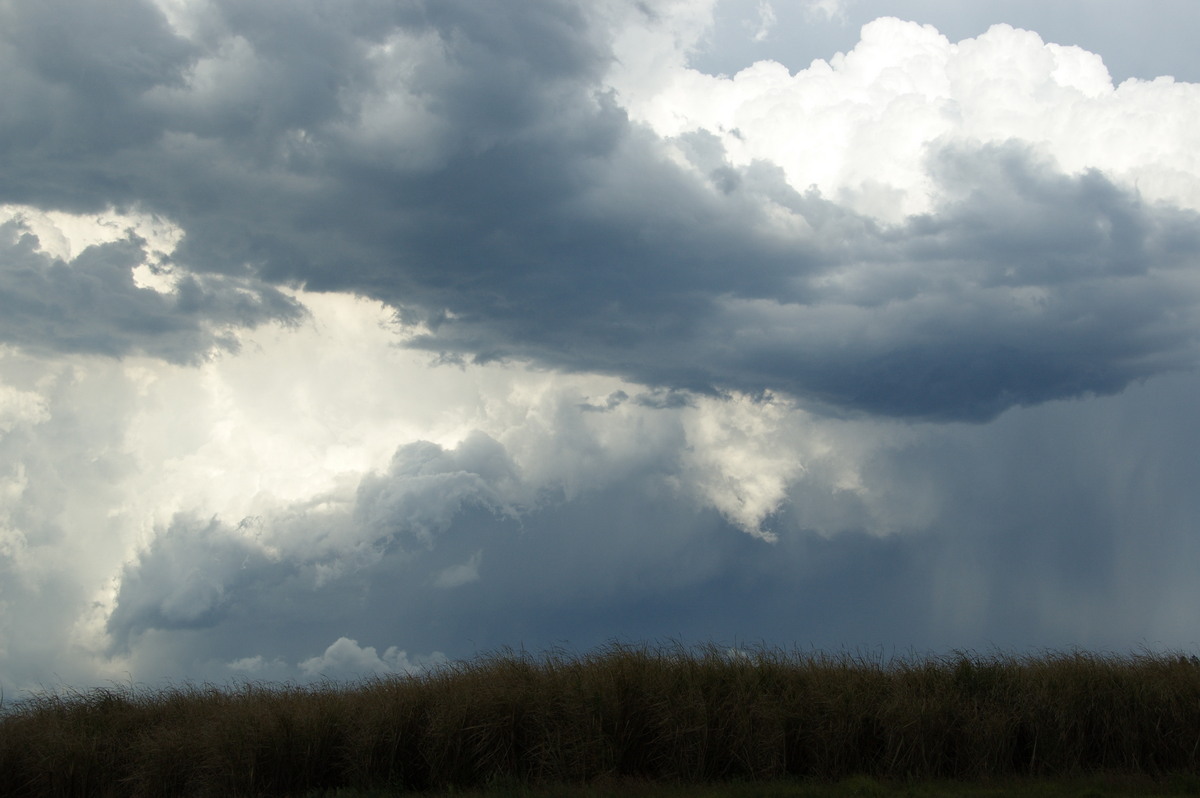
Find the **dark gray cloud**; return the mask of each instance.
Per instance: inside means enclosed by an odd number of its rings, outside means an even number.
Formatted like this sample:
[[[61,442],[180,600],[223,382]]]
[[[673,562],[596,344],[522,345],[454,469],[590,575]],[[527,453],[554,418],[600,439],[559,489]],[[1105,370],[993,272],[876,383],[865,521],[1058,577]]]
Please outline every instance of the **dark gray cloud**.
[[[362,477],[351,506],[322,512],[327,497],[316,497],[269,518],[252,517],[231,523],[215,518],[206,520],[179,515],[125,569],[107,626],[115,651],[128,652],[131,641],[148,630],[208,629],[229,622],[231,613],[255,616],[280,613],[279,601],[292,602],[296,595],[326,595],[366,586],[364,571],[369,572],[381,559],[392,558],[404,563],[432,550],[440,537],[463,515],[479,518],[484,529],[498,519],[515,516],[514,494],[516,473],[504,447],[486,435],[476,431],[451,451],[423,440],[399,447],[387,471]],[[450,585],[469,578],[468,573],[447,576]]]
[[[251,279],[184,273],[169,293],[137,285],[133,270],[149,260],[142,241],[131,235],[128,239],[89,247],[68,262],[40,252],[37,239],[17,219],[0,224],[0,341],[40,350],[110,355],[147,354],[180,363],[197,362],[214,348],[237,349],[238,343],[231,329],[253,327],[269,321],[293,323],[304,317],[303,308],[282,292]]]
[[[127,651],[132,636],[150,629],[182,630],[212,627],[226,618],[229,612],[245,602],[237,593],[249,587],[252,579],[260,580],[272,564],[262,551],[213,519],[206,522],[179,516],[122,575],[119,601],[108,622],[114,646]]]
[[[351,2],[334,15],[318,2],[266,7],[226,0],[207,5],[190,39],[177,35],[152,5],[128,0],[92,32],[80,20],[98,9],[87,2],[5,7],[4,65],[20,98],[0,112],[0,198],[47,208],[88,209],[132,203],[179,223],[185,235],[175,256],[181,269],[363,294],[393,304],[404,318],[430,328],[415,345],[477,359],[528,358],[560,369],[609,371],[654,386],[701,391],[784,391],[831,409],[927,418],[989,418],[1011,406],[1118,389],[1141,377],[1195,364],[1195,287],[1178,276],[1200,256],[1195,214],[1146,203],[1097,173],[1069,176],[1017,146],[961,147],[932,156],[932,177],[953,200],[896,227],[884,228],[814,193],[798,194],[771,165],[730,166],[717,143],[699,134],[684,145],[694,169],[666,159],[659,138],[632,124],[600,80],[611,59],[602,18],[567,3],[539,0],[496,8],[457,2],[403,5]],[[71,349],[69,336],[29,321],[12,339]],[[767,233],[781,210],[811,228],[806,236]],[[262,317],[292,312],[277,296],[259,295]],[[113,338],[117,313],[102,312],[95,339]],[[46,59],[50,41],[66,42],[70,58]],[[217,300],[214,321],[229,311]]]
[[[457,317],[440,325],[418,345],[489,353],[486,342],[509,342],[499,351],[568,367],[612,371],[646,383],[674,385],[703,391],[775,389],[837,409],[929,418],[987,419],[1009,407],[1061,397],[1118,391],[1135,379],[1195,365],[1194,318],[1197,296],[1191,276],[1200,255],[1200,218],[1193,212],[1147,204],[1095,172],[1066,177],[1016,145],[939,153],[934,171],[953,200],[894,229],[842,212],[817,196],[801,196],[753,168],[744,170],[741,192],[766,191],[811,222],[817,239],[779,251],[727,226],[716,212],[689,237],[655,216],[680,213],[684,199],[666,209],[640,208],[648,228],[665,231],[663,241],[648,240],[654,268],[631,258],[595,265],[608,279],[592,283],[583,298],[563,299],[556,283],[538,280],[500,309],[479,308],[465,292],[444,298]],[[570,314],[538,309],[571,301]],[[505,290],[498,283],[479,292],[482,300]],[[511,271],[495,277],[507,283]]]

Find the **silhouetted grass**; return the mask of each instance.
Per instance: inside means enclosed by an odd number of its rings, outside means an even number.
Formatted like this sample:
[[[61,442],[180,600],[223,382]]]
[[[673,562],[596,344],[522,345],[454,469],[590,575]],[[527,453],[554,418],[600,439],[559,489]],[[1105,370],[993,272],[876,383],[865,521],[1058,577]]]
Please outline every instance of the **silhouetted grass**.
[[[1023,658],[958,654],[942,658],[892,661],[768,650],[734,654],[715,647],[691,649],[615,645],[590,655],[499,653],[416,676],[379,678],[352,685],[288,686],[249,684],[234,689],[188,686],[157,691],[116,688],[40,695],[6,708],[0,719],[0,796],[140,796],[333,794],[336,790],[411,791],[599,783],[622,778],[671,784],[771,781],[783,777],[835,781],[855,775],[900,782],[1066,776],[1095,773],[1200,779],[1200,660],[1173,655],[1120,657],[1075,653]]]

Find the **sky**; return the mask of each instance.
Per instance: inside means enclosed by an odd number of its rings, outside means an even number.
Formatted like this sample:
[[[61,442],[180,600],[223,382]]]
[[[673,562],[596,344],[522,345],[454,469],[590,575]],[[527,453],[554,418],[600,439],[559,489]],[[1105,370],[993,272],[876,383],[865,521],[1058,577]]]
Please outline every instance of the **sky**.
[[[339,679],[417,671],[505,648],[583,652],[616,641],[918,656],[948,652],[1195,651],[1200,647],[1200,433],[1196,399],[1200,381],[1200,53],[1188,39],[1200,25],[1194,0],[981,0],[0,0],[0,687],[5,695],[94,685]]]

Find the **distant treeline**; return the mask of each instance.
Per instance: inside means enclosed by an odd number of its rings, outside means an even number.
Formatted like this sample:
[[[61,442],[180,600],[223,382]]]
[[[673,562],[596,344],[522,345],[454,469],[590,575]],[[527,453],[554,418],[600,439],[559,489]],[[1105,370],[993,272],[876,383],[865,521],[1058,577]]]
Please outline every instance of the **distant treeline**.
[[[838,779],[857,773],[890,780],[974,779],[1087,774],[1200,774],[1200,660],[1177,655],[1102,656],[1085,653],[1051,654],[1030,658],[958,654],[941,658],[889,661],[794,652],[618,646],[587,655],[499,653],[414,676],[379,678],[351,685],[288,686],[249,684],[234,688],[190,686],[154,691],[120,688],[41,695],[5,706],[0,717],[0,796],[81,796],[296,795],[337,788],[417,790],[478,788],[492,784],[579,784],[612,777],[691,782],[795,778]]]

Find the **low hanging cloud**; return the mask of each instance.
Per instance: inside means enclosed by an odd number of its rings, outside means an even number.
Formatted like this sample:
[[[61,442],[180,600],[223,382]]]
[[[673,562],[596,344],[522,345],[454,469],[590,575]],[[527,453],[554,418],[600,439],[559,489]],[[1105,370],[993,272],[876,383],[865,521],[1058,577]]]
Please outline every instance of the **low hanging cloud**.
[[[357,641],[342,637],[328,647],[322,655],[309,658],[298,664],[300,671],[308,677],[351,679],[386,673],[410,674],[417,673],[447,662],[446,656],[436,653],[429,657],[410,659],[406,651],[391,646],[381,655],[371,646],[361,647]]]
[[[1195,376],[1085,404],[1060,401],[1010,413],[990,425],[929,425],[829,420],[729,403],[674,411],[622,408],[600,414],[563,402],[564,416],[549,422],[547,405],[526,408],[531,421],[506,441],[464,446],[406,445],[396,455],[405,464],[364,476],[360,484],[406,483],[382,506],[374,489],[355,492],[379,521],[369,539],[356,538],[359,512],[349,505],[339,514],[291,506],[249,528],[173,525],[122,574],[108,633],[131,643],[116,662],[144,673],[160,657],[187,663],[202,654],[215,659],[211,677],[341,678],[409,669],[423,662],[399,649],[464,656],[499,645],[599,644],[613,636],[737,636],[838,646],[866,640],[900,646],[1035,645],[1054,640],[1108,646],[1140,637],[1186,643],[1193,602],[1169,613],[1162,602],[1194,599],[1195,587],[1181,569],[1196,546],[1188,530],[1196,503],[1189,494],[1195,434],[1177,428],[1178,408],[1190,402]],[[479,501],[448,500],[430,526],[430,497],[410,489],[425,476],[477,484]],[[737,499],[772,509],[761,521],[778,534],[771,545],[733,531]],[[497,513],[484,497],[511,490],[512,465],[535,502]],[[1171,575],[1158,589],[1130,591],[1127,583],[1153,573]],[[314,528],[333,533],[317,554],[307,536]],[[682,419],[683,439],[662,431]],[[1146,546],[1144,522],[1154,528],[1155,545]],[[791,473],[780,468],[790,459],[805,464]]]
[[[356,1],[328,19],[314,0],[274,10],[269,19],[229,0],[164,6],[128,0],[108,14],[138,16],[138,25],[107,24],[85,38],[71,1],[5,8],[3,64],[26,100],[0,114],[0,198],[46,208],[97,208],[135,203],[176,223],[184,232],[175,255],[185,290],[176,307],[154,296],[126,322],[131,289],[96,294],[95,328],[74,331],[32,322],[35,297],[17,293],[8,335],[26,345],[145,352],[178,359],[210,339],[156,349],[120,328],[183,318],[236,324],[294,316],[296,309],[264,287],[252,299],[201,285],[235,279],[355,293],[384,301],[427,332],[411,345],[473,359],[521,358],[570,371],[602,371],[668,390],[784,392],[827,410],[937,419],[987,419],[1011,406],[1116,390],[1141,377],[1194,365],[1200,166],[1187,134],[1200,116],[1200,91],[1190,84],[1130,82],[1114,89],[1098,56],[1003,26],[954,45],[930,28],[888,19],[867,25],[856,50],[794,74],[765,62],[728,79],[701,75],[685,67],[687,42],[663,33],[687,4],[599,4],[592,12],[551,0],[529,0],[497,10],[463,2],[391,7]],[[94,252],[60,277],[125,273],[136,254],[131,244]],[[68,62],[45,61],[35,43],[64,30],[80,36]],[[204,297],[190,318],[184,294]]]
[[[484,433],[474,432],[450,451],[424,440],[400,446],[386,472],[363,475],[352,497],[320,496],[279,507],[268,516],[247,517],[234,523],[179,515],[124,567],[106,626],[116,650],[128,650],[132,639],[146,631],[209,628],[225,622],[227,613],[255,602],[255,595],[265,590],[319,590],[328,583],[371,567],[389,555],[404,559],[433,548],[436,540],[464,512],[474,508],[489,516],[515,515],[517,508],[508,494],[526,490],[516,482],[514,467],[503,447]],[[477,579],[478,553],[465,565],[448,566],[433,582],[442,587],[455,587]]]
[[[418,441],[402,444],[375,469],[334,479],[328,488],[286,499],[271,496],[262,470],[296,458],[240,461],[272,450],[271,434],[317,450],[340,447],[301,424],[289,423],[223,458],[225,473],[207,477],[210,459],[198,455],[236,415],[209,418],[202,402],[189,414],[204,434],[180,433],[193,441],[153,473],[133,473],[118,506],[145,500],[146,508],[127,523],[172,506],[198,506],[214,515],[183,511],[145,532],[145,544],[114,548],[115,569],[94,636],[102,656],[114,666],[152,670],[161,659],[180,661],[202,653],[229,664],[222,677],[252,672],[290,679],[323,636],[389,635],[427,652],[443,645],[422,615],[429,604],[473,605],[481,595],[510,596],[529,611],[559,595],[585,604],[617,593],[652,594],[672,584],[691,590],[711,577],[719,556],[705,548],[718,536],[773,538],[767,522],[802,471],[796,460],[829,473],[832,485],[851,479],[830,433],[794,424],[799,416],[785,402],[704,400],[673,406],[633,401],[611,381],[512,374],[492,386],[483,377],[512,370],[498,365],[465,370],[479,394],[460,390],[440,414],[486,407],[454,445]],[[236,358],[212,365],[213,401],[229,402],[240,389],[254,391]],[[146,381],[145,409],[162,408],[171,386],[161,377]],[[318,415],[345,400],[321,380],[311,395]],[[283,617],[302,620],[307,631],[265,635],[259,625]],[[428,392],[461,378],[459,370],[440,368],[424,374]],[[261,489],[241,498],[220,488],[221,480],[240,486],[261,479]],[[132,437],[130,459],[146,457],[151,441]],[[317,338],[306,359],[341,344]],[[343,302],[339,312],[351,316],[366,311],[363,302]],[[285,402],[275,410],[286,417],[308,412]],[[391,601],[392,610],[375,612],[364,605]],[[391,341],[386,329],[375,333],[382,347]],[[338,314],[325,314],[317,323],[333,325]],[[69,541],[86,534],[71,523]],[[500,613],[508,598],[497,598],[492,612]]]
[[[1128,646],[1131,639],[1186,646],[1194,629],[1195,491],[1194,375],[1158,378],[1109,398],[1013,410],[990,424],[916,424],[879,419],[835,419],[807,413],[780,396],[690,397],[689,403],[639,400],[639,386],[593,375],[564,375],[503,364],[430,368],[421,353],[396,347],[385,309],[361,299],[301,294],[314,316],[297,329],[261,328],[239,353],[195,367],[81,356],[52,360],[0,349],[4,434],[0,436],[0,602],[0,648],[6,692],[37,688],[49,672],[75,686],[121,679],[347,679],[424,663],[438,651],[457,658],[505,645],[590,647],[612,639],[763,640],[789,645],[914,647],[1079,645]]]

